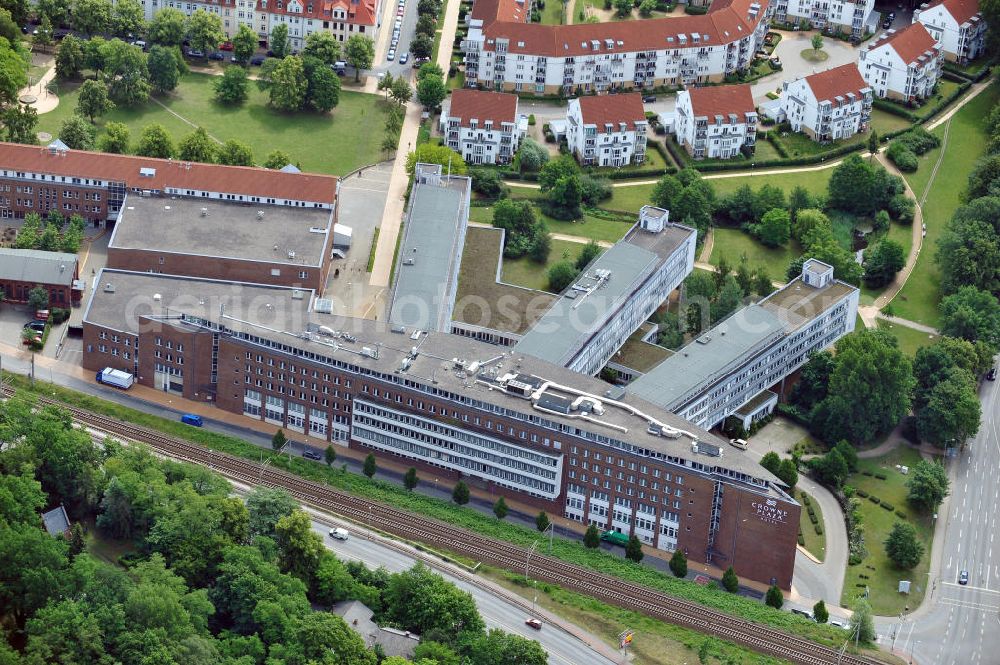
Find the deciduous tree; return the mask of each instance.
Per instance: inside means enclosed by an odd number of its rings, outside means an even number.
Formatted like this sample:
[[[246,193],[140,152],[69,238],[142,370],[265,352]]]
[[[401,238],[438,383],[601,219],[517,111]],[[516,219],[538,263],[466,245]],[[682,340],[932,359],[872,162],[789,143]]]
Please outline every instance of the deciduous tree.
[[[216,51],[218,47],[225,39],[225,34],[222,27],[222,20],[218,14],[208,12],[202,9],[198,9],[189,16],[184,24],[192,48],[206,53]]]
[[[0,112],[0,120],[3,126],[3,134],[6,140],[10,142],[33,145],[37,143],[37,136],[36,132],[38,113],[32,106],[20,104],[12,104]]]
[[[290,46],[288,25],[284,23],[280,23],[271,30],[269,44],[272,56],[281,60],[290,54]]]
[[[176,89],[180,76],[180,71],[173,49],[155,45],[150,48],[147,61],[150,77],[150,82],[154,90],[161,95]]]
[[[61,42],[58,49],[56,57],[56,74],[59,79],[71,79],[77,77],[84,65],[84,59],[83,48],[79,39],[72,35],[67,35]]]
[[[920,561],[924,552],[924,547],[918,540],[915,528],[910,523],[897,521],[894,525],[884,544],[887,556],[898,568],[909,570],[915,567]]]
[[[174,148],[172,140],[170,136],[162,125],[156,123],[145,126],[141,135],[136,150],[136,154],[144,156],[160,158],[168,158],[174,156]]]
[[[453,489],[452,496],[453,502],[459,505],[463,505],[467,504],[470,498],[470,492],[467,484],[463,481],[458,481],[458,482]]]
[[[130,133],[127,125],[119,122],[110,122],[105,125],[105,131],[98,141],[98,149],[104,152],[116,154],[128,154],[130,142]]]
[[[248,98],[248,77],[245,69],[241,67],[227,67],[222,76],[214,78],[213,85],[216,100],[226,105],[240,104]]]
[[[74,0],[73,4],[72,19],[73,27],[87,35],[92,35],[110,32],[112,15],[112,6],[109,0]]]
[[[374,43],[372,39],[363,35],[353,35],[347,40],[344,51],[347,60],[356,70],[356,81],[360,81],[360,74],[361,70],[370,68],[374,59]]]
[[[921,460],[910,470],[910,476],[907,481],[908,493],[907,499],[914,506],[926,512],[934,512],[949,493],[949,482],[944,467],[937,463]]]
[[[148,25],[148,38],[150,42],[165,46],[180,46],[185,38],[186,30],[186,18],[183,12],[177,9],[166,7],[156,12]]]
[[[213,139],[209,137],[207,131],[202,127],[198,127],[180,141],[178,148],[180,160],[208,163],[215,163],[218,151],[217,145]]]
[[[252,57],[257,48],[258,42],[258,36],[254,30],[247,25],[241,23],[239,29],[232,39],[233,47],[233,54],[238,64],[245,66]],[[327,34],[323,32],[310,33],[310,37],[314,35]]]
[[[70,148],[80,150],[91,150],[95,147],[96,128],[89,122],[78,115],[74,115],[63,122],[59,132],[59,139]]]
[[[340,44],[329,32],[321,31],[308,33],[302,55],[315,58],[327,65],[331,65],[340,60],[341,51]]]
[[[234,139],[229,139],[218,150],[217,159],[220,164],[239,166],[253,166],[253,153],[251,147]]]

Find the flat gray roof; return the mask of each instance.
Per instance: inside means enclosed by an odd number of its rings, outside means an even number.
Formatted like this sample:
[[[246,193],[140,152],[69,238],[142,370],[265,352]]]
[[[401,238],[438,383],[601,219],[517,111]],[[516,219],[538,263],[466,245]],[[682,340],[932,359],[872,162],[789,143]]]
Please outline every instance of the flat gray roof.
[[[473,375],[454,366],[454,357],[481,364],[480,371],[513,372],[537,376],[554,383],[606,399],[621,392],[603,381],[521,353],[461,336],[406,327],[400,334],[387,322],[310,312],[310,291],[105,269],[102,274],[85,317],[85,321],[133,333],[139,323],[126,320],[128,309],[143,314],[169,315],[177,320],[164,323],[180,326],[190,325],[176,318],[181,315],[214,321],[236,334],[251,336],[317,355],[316,363],[327,357],[389,376],[397,375],[414,346],[419,350],[405,372],[406,379],[432,388],[578,428],[679,459],[705,465],[709,473],[733,471],[773,483],[777,480],[746,452],[729,448],[721,439],[634,393],[615,397],[632,408],[609,405],[603,414],[592,422],[536,410],[529,401],[479,383]],[[701,441],[722,447],[725,453],[719,458],[692,452],[690,438],[669,439],[647,432],[649,421],[631,410],[642,412],[668,426],[694,434]],[[136,300],[138,294],[160,294],[160,299],[143,304]],[[326,326],[334,335],[304,334],[310,329],[318,332],[318,326]],[[377,350],[377,358],[364,354],[364,348]],[[113,294],[103,290],[108,282],[116,285]],[[745,483],[763,493],[776,491]],[[742,482],[728,475],[729,482]]]
[[[855,287],[836,280],[819,289],[805,284],[799,276],[781,289],[771,294],[759,303],[784,321],[790,333],[813,319],[859,289]]]
[[[469,179],[462,177],[450,178],[440,177],[441,184],[415,182],[410,198],[410,205],[397,260],[389,320],[394,324],[442,331],[449,329],[468,217],[468,205]]]
[[[307,266],[320,265],[328,234],[332,232],[333,211],[328,209],[235,203],[207,199],[129,196],[126,199],[110,241],[110,247],[157,251],[198,256],[208,256]]]
[[[518,352],[530,354],[553,363],[566,365],[609,318],[615,312],[622,307],[631,294],[694,232],[684,227],[669,225],[661,233],[651,233],[634,227],[623,239],[607,250],[590,265],[574,283],[563,292],[558,300],[521,339],[515,347]],[[602,281],[598,271],[608,271],[611,275]],[[591,293],[585,291],[597,287]]]
[[[77,261],[77,256],[73,254],[27,249],[0,248],[0,280],[59,285],[70,285],[75,277]]]
[[[667,409],[674,408],[702,385],[707,385],[730,369],[733,365],[782,334],[785,324],[773,313],[758,304],[754,304],[741,309],[635,380],[629,387],[629,391]]]

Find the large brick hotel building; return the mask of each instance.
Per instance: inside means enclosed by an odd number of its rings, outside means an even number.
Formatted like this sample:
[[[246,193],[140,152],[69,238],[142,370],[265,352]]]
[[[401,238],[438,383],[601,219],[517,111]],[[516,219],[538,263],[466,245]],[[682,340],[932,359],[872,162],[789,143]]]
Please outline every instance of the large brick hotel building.
[[[753,457],[660,407],[598,379],[522,353],[464,337],[386,322],[330,315],[320,281],[285,282],[288,248],[328,267],[328,229],[336,215],[336,179],[239,168],[240,176],[230,178],[228,167],[211,166],[202,182],[267,181],[268,195],[226,192],[258,199],[250,201],[186,193],[189,188],[165,182],[157,193],[138,190],[120,173],[128,191],[119,203],[112,246],[118,254],[102,273],[84,314],[83,366],[91,371],[110,366],[135,373],[138,382],[341,446],[369,450],[467,481],[581,522],[635,534],[649,546],[666,550],[683,549],[692,560],[724,568],[730,565],[744,578],[791,587],[800,507]],[[114,156],[89,154],[75,174],[51,171],[72,161],[74,150],[62,158],[40,148],[26,148],[33,158],[21,157],[16,171],[37,177],[94,179]],[[170,163],[130,158],[128,170],[185,171]],[[0,145],[0,174],[9,173],[8,145]],[[308,181],[325,183],[314,196],[305,196]],[[237,273],[233,269],[260,264],[257,272]],[[200,224],[217,226],[203,238]]]

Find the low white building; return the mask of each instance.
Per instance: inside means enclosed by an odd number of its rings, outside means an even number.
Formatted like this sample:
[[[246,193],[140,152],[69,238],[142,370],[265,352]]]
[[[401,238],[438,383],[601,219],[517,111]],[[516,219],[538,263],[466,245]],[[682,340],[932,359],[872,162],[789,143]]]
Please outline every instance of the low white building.
[[[567,145],[581,164],[608,167],[620,167],[635,163],[642,163],[645,159],[647,122],[640,93],[595,96],[586,96],[570,100],[567,107]]]
[[[803,265],[801,276],[759,302],[740,309],[638,378],[629,387],[629,392],[680,415],[701,427],[712,428],[734,414],[739,417],[744,427],[769,414],[777,402],[777,395],[785,378],[802,366],[812,353],[824,349],[854,330],[860,293],[856,287],[836,280],[832,266],[810,258]]]
[[[695,88],[679,91],[677,95],[674,128],[677,141],[694,159],[713,158],[725,159],[739,156],[741,152],[752,153],[756,142],[757,115],[749,84]]]
[[[887,31],[860,53],[859,68],[865,80],[873,89],[876,96],[905,102],[923,99],[931,95],[940,76],[943,57],[940,45],[919,21],[897,31],[891,30]]]
[[[935,2],[922,4],[913,14],[913,21],[922,23],[934,39],[940,43],[947,59],[963,64],[978,57],[984,52],[987,25],[979,10],[978,0],[939,0]]]
[[[784,82],[781,97],[781,117],[789,123],[793,131],[804,132],[815,141],[826,142],[844,139],[868,130],[870,121],[873,97],[873,91],[865,81],[855,63],[851,63],[789,82]]]
[[[480,91],[471,89],[456,89],[452,94],[441,114],[441,128],[449,148],[461,154],[467,164],[507,164],[511,161],[527,131],[528,118],[518,114],[518,99],[516,95],[504,93]]]
[[[799,24],[805,20],[811,27],[832,32],[843,32],[857,38],[863,37],[867,20],[874,8],[875,0],[777,0],[774,11],[774,19],[780,23]]]

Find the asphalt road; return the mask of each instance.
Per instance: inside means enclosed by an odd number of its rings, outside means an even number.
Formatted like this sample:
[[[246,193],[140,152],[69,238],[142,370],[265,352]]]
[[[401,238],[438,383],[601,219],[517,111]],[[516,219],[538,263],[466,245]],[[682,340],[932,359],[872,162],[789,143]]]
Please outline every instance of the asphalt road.
[[[559,627],[546,623],[539,632],[524,625],[524,619],[532,613],[479,586],[470,583],[461,577],[438,570],[447,580],[472,595],[488,629],[496,628],[538,641],[549,655],[549,665],[611,665],[612,661],[605,656],[595,651],[582,641]],[[342,560],[358,560],[373,568],[384,567],[391,572],[398,572],[411,568],[416,560],[402,552],[370,539],[353,525],[347,525],[352,535],[347,541],[334,540],[327,535],[330,528],[314,520],[312,524],[313,530],[323,538],[324,545]]]
[[[995,665],[1000,662],[1000,564],[994,555],[1000,555],[1000,543],[996,539],[1000,493],[997,472],[1000,467],[1000,383],[986,381],[980,391],[983,419],[980,431],[957,456],[949,461],[952,494],[938,514],[949,519],[943,533],[935,541],[935,551],[930,573],[931,595],[925,605],[910,618],[880,620],[876,622],[882,645],[892,647],[894,634],[896,654],[921,665]],[[962,570],[970,572],[968,585],[958,585],[958,578]],[[914,584],[927,584],[926,580],[914,580]]]

